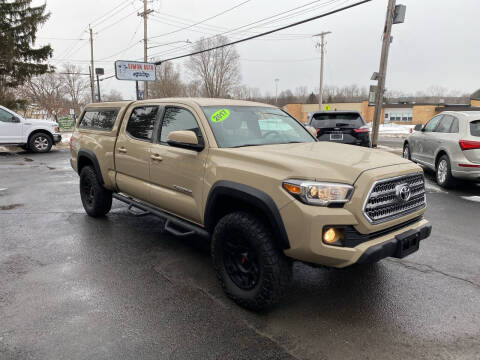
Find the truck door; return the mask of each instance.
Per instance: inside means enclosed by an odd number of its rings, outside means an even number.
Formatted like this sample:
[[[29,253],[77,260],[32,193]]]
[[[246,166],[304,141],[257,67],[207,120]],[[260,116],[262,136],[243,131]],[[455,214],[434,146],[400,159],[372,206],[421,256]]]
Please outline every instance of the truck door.
[[[159,106],[154,106],[146,105],[134,107],[125,114],[127,121],[123,122],[118,136],[115,148],[115,157],[116,183],[119,191],[127,194],[141,200],[149,202],[150,194],[150,149],[152,144],[154,129],[158,120]]]
[[[22,142],[22,127],[23,125],[20,119],[15,115],[5,110],[0,108],[0,143],[15,143],[17,144]]]
[[[203,199],[204,167],[207,155],[207,148],[199,152],[193,150],[169,146],[167,142],[168,135],[171,131],[190,130],[196,133],[200,144],[205,142],[205,137],[199,121],[196,118],[194,110],[185,106],[167,105],[158,130],[157,141],[151,146],[150,177],[152,185],[151,202],[166,211],[197,223],[202,223],[203,215]]]

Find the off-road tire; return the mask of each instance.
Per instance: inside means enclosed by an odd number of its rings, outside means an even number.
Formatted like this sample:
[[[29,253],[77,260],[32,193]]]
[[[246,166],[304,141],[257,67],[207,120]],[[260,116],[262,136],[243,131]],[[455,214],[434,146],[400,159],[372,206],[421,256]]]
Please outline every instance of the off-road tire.
[[[436,180],[438,185],[445,188],[450,188],[454,185],[455,181],[451,171],[451,164],[448,155],[442,155],[439,159],[436,165],[435,174]],[[445,170],[444,165],[446,168]]]
[[[236,212],[224,216],[217,224],[214,230],[211,243],[211,253],[214,269],[224,291],[236,303],[245,308],[256,311],[267,310],[280,301],[284,294],[292,278],[292,261],[285,256],[281,250],[275,243],[271,230],[261,221],[257,217],[245,212]],[[225,244],[233,241],[241,243],[248,243],[258,261],[259,274],[258,281],[253,288],[246,290],[237,285],[229,274],[225,264],[227,260],[224,249]]]
[[[402,155],[402,157],[411,161],[412,161],[411,156],[411,150],[408,142],[407,141],[404,145]]]
[[[45,153],[50,151],[52,147],[53,143],[51,136],[45,133],[39,132],[41,133],[36,133],[31,136],[29,141],[28,144],[28,148],[32,151],[38,153]]]
[[[95,170],[90,166],[86,166],[82,168],[80,175],[80,193],[83,206],[88,215],[94,217],[100,217],[105,215],[110,211],[112,204],[112,193],[104,188],[99,182]]]

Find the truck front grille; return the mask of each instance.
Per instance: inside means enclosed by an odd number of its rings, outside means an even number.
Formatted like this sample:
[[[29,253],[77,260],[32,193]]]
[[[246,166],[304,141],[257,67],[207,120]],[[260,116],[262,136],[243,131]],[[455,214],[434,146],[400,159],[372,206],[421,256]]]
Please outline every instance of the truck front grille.
[[[365,216],[370,223],[376,224],[395,219],[413,212],[426,206],[425,188],[424,177],[422,173],[416,173],[403,176],[381,180],[374,183],[365,203],[363,211]]]

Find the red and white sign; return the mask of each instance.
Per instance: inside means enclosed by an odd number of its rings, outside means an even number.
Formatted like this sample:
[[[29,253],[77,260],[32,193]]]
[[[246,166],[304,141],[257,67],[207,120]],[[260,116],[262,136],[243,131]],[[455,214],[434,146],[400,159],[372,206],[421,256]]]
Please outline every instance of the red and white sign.
[[[156,65],[151,63],[147,63],[132,61],[123,61],[119,60],[115,62],[115,75],[118,80],[143,81],[156,81]]]

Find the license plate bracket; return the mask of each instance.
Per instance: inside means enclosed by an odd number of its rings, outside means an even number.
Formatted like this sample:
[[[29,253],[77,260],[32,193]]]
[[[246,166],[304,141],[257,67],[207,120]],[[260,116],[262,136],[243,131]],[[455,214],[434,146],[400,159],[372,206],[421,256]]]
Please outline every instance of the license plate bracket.
[[[398,258],[402,258],[407,256],[415,252],[419,249],[420,237],[420,232],[417,230],[411,230],[396,236],[397,242],[397,247],[396,252],[394,257]]]
[[[343,133],[339,132],[335,133],[331,133],[330,136],[330,140],[333,141],[343,141]]]

